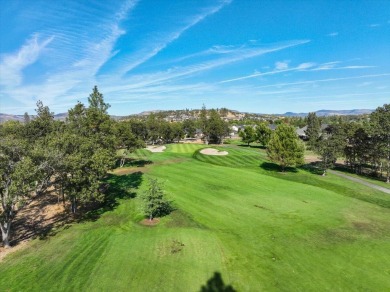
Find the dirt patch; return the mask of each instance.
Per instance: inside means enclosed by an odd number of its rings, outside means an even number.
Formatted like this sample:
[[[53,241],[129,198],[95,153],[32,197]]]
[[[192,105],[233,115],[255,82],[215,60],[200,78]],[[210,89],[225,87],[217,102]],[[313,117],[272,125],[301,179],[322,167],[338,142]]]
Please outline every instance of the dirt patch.
[[[163,152],[166,148],[166,146],[147,146],[146,149],[150,151],[155,153],[158,152]]]
[[[212,148],[205,148],[200,151],[201,154],[208,155],[219,155],[217,156],[222,155],[220,156],[224,155],[228,155],[228,152],[226,151],[220,151],[216,149]]]
[[[140,172],[144,173],[147,172],[147,168],[145,167],[124,167],[122,168],[118,168],[110,172],[116,175],[126,175],[135,173]]]
[[[159,218],[155,218],[151,220],[147,219],[145,219],[139,222],[141,225],[146,226],[153,226],[157,225],[160,221],[160,219]]]
[[[13,247],[7,249],[3,247],[0,247],[0,262],[9,254],[23,249],[27,246],[28,242],[27,240],[26,240]]]
[[[13,223],[13,229],[11,235],[11,248],[6,249],[4,248],[0,248],[0,262],[8,254],[12,253],[25,247],[30,240],[38,237],[43,239],[51,233],[54,227],[59,227],[64,225],[71,221],[71,215],[65,212],[65,209],[62,204],[58,202],[58,196],[54,194],[50,193],[37,197],[32,201],[23,207],[17,214]]]

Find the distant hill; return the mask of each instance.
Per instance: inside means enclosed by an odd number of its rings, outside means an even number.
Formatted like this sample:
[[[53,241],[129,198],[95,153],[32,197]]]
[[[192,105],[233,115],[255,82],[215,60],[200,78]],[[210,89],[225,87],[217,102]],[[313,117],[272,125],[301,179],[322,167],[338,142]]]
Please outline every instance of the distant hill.
[[[133,116],[144,117],[148,116],[152,113],[158,113],[168,115],[179,115],[192,113],[195,117],[199,114],[199,110],[189,110],[191,111],[179,110],[166,111],[160,110],[153,110],[149,111],[145,111],[138,114],[127,116],[119,116],[111,115],[112,119],[118,120]],[[367,109],[354,109],[352,110],[321,110],[314,112],[319,116],[345,115],[356,115],[369,114],[375,110]],[[17,121],[24,122],[24,115],[12,115],[8,114],[0,113],[0,123],[12,120]],[[226,112],[223,116],[229,118],[240,118],[248,113],[241,112],[234,110],[226,110]],[[267,114],[267,116],[275,116],[298,117],[304,117],[308,115],[308,113],[301,113],[287,112],[283,114]],[[60,113],[54,115],[54,119],[64,121],[67,117],[69,113]],[[257,116],[266,114],[256,114],[252,113],[251,115]],[[29,116],[34,120],[34,115]]]
[[[317,116],[328,116],[347,115],[356,115],[369,114],[373,112],[375,110],[367,109],[354,109],[352,110],[320,110],[315,112]],[[287,113],[281,114],[281,116],[298,117],[304,117],[308,115],[308,113],[303,113],[285,112]]]
[[[1,113],[0,114],[0,123],[8,121],[18,121],[23,122],[24,120],[24,115],[12,115]],[[57,120],[65,120],[68,115],[68,113],[60,113],[55,115],[54,114],[54,119]],[[35,117],[35,115],[31,115],[30,118],[34,119]]]

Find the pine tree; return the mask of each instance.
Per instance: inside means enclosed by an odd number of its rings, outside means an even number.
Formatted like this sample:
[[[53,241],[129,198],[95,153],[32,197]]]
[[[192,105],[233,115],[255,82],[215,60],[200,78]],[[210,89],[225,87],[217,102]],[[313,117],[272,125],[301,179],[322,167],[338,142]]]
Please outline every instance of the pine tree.
[[[321,129],[321,123],[319,119],[316,115],[316,113],[312,112],[314,113],[309,113],[307,117],[307,129],[305,133],[308,139],[308,144],[310,148],[314,147],[317,140],[320,135]]]
[[[281,167],[282,171],[284,171],[285,167],[292,166],[298,166],[304,164],[304,146],[298,137],[294,128],[286,124],[280,124],[277,128],[272,135],[269,144],[268,142],[267,154],[271,161],[278,163]]]
[[[143,211],[146,216],[151,220],[158,216],[164,216],[169,214],[172,210],[171,202],[166,199],[161,183],[156,179],[149,178],[149,186],[148,190],[144,192],[141,196],[143,203]]]

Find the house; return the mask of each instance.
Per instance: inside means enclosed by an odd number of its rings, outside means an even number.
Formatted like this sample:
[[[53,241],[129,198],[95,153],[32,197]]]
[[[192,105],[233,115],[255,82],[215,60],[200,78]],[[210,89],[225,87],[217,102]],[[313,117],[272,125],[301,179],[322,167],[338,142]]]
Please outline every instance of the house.
[[[308,125],[307,127],[307,125],[303,127],[296,130],[297,135],[303,140],[307,140],[308,139],[306,133]],[[326,129],[329,125],[327,124],[321,124],[320,132],[321,131],[322,131]]]
[[[270,124],[269,123],[268,128],[273,131],[277,128],[277,125],[275,124]]]

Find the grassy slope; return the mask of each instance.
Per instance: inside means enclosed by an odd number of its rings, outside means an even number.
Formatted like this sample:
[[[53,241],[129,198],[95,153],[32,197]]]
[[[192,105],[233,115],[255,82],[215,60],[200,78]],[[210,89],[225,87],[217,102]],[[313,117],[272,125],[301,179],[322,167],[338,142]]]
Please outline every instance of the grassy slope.
[[[151,153],[143,150],[133,154],[134,158],[155,162],[146,166],[146,176],[157,177],[164,181],[166,190],[178,209],[155,227],[146,227],[138,224],[140,217],[137,199],[122,200],[115,210],[104,214],[96,221],[75,225],[45,241],[36,241],[27,249],[9,256],[0,266],[0,290],[80,290],[173,291],[196,291],[217,271],[221,272],[223,279],[239,291],[270,290],[290,291],[295,290],[315,291],[322,290],[359,290],[386,291],[390,286],[390,203],[390,197],[356,184],[334,176],[324,178],[305,172],[283,174],[259,166],[263,154],[255,149],[230,146],[224,149],[230,151],[228,156],[205,156],[196,151],[204,145],[170,145],[165,153]],[[184,243],[182,251],[172,254],[173,239]]]

